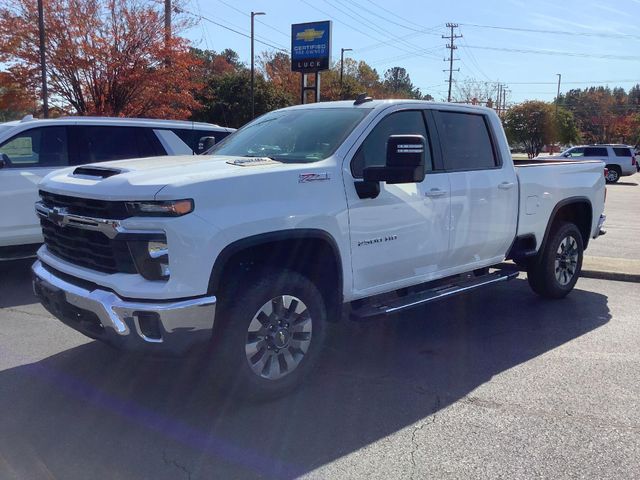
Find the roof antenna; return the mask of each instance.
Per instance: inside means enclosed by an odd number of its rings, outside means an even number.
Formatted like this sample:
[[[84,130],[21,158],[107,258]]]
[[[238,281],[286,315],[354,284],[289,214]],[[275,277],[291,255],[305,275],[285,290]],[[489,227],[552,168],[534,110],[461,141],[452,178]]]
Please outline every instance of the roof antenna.
[[[354,100],[354,105],[360,105],[362,104],[373,100],[373,98],[369,96],[368,97],[366,92],[362,93],[357,96],[355,102]]]

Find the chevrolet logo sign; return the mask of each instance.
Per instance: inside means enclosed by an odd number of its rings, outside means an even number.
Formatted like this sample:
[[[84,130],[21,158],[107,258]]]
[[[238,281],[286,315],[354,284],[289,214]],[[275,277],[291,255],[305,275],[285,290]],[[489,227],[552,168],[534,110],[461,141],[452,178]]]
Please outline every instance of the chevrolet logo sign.
[[[50,210],[48,214],[48,218],[51,222],[60,227],[65,227],[65,218],[68,213],[68,209],[55,207]]]
[[[303,31],[296,34],[296,40],[303,40],[306,42],[310,42],[320,38],[325,34],[324,30],[316,30],[313,28],[308,28]]]

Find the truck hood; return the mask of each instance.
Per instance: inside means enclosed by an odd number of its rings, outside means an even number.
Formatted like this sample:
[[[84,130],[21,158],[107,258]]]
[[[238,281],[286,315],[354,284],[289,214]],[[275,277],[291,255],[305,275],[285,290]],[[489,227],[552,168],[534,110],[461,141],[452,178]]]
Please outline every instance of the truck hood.
[[[187,155],[183,156],[168,156],[104,162],[63,169],[53,172],[44,178],[40,184],[40,188],[53,193],[108,200],[153,200],[157,193],[168,185],[181,186],[221,178],[241,176],[258,173],[267,169],[290,169],[293,164],[286,164],[265,158],[218,156],[204,156]]]

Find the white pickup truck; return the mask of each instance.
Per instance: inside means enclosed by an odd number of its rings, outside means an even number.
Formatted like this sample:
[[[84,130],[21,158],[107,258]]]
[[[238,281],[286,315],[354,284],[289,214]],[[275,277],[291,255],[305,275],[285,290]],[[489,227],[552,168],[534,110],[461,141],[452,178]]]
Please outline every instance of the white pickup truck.
[[[357,101],[328,102],[281,109],[256,119],[217,145],[211,156],[164,157],[110,162],[57,171],[42,180],[37,210],[46,240],[33,267],[35,289],[45,307],[71,328],[121,348],[181,355],[204,343],[223,380],[232,381],[235,390],[249,396],[270,397],[284,393],[308,374],[323,346],[327,322],[339,321],[346,303],[353,318],[361,319],[392,313],[517,276],[517,271],[494,268],[508,258],[526,267],[532,290],[545,297],[560,298],[572,291],[580,273],[584,248],[602,232],[605,193],[604,164],[598,161],[526,162],[515,167],[498,117],[492,110],[478,107],[405,100],[379,101],[361,97]]]

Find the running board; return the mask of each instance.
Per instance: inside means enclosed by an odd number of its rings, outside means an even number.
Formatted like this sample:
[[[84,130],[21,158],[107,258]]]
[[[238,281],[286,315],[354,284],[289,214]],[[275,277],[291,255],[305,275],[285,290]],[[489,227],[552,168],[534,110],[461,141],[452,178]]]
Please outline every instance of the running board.
[[[483,286],[499,282],[510,280],[517,277],[520,272],[512,270],[500,270],[495,272],[470,279],[466,278],[414,294],[390,300],[386,302],[367,304],[351,312],[353,320],[362,320],[377,316],[394,314],[405,310],[423,305],[427,303],[476,289]]]

